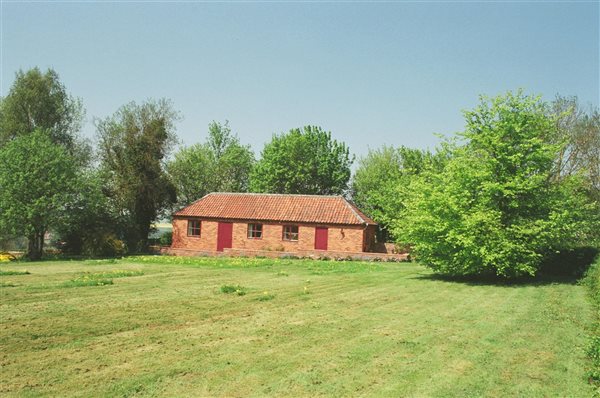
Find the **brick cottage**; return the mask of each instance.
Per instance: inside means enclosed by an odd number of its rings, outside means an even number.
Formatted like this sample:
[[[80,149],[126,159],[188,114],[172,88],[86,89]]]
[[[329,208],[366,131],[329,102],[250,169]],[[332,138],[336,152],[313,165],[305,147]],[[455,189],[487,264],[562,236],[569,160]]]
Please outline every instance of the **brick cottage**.
[[[170,253],[177,254],[187,254],[184,252],[207,253],[224,252],[232,254],[252,254],[273,252],[312,255],[322,253],[362,253],[371,251],[374,247],[377,224],[363,213],[353,204],[341,196],[228,193],[210,193],[187,207],[173,214],[173,240]]]

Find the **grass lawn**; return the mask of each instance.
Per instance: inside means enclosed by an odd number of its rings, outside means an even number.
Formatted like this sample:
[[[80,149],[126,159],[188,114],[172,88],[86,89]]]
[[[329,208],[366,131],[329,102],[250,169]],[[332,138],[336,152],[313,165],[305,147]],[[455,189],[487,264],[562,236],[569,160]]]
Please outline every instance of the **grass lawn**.
[[[451,282],[433,278],[428,270],[416,264],[340,262],[254,259],[184,259],[182,264],[172,258],[142,257],[115,261],[89,261],[1,264],[0,271],[28,271],[30,273],[0,272],[0,394],[4,396],[248,396],[479,396],[590,397],[594,390],[586,381],[586,351],[593,313],[584,288],[573,283],[536,283],[521,285],[497,285]]]

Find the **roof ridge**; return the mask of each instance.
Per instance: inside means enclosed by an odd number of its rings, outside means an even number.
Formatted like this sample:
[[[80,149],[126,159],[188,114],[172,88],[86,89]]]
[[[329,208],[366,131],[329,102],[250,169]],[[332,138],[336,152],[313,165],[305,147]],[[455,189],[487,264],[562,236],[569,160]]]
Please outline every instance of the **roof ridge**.
[[[364,224],[368,224],[363,217],[361,217],[357,211],[354,208],[353,204],[347,199],[343,197],[342,198],[345,204],[358,219]]]
[[[263,196],[282,196],[305,197],[316,197],[320,198],[324,197],[339,198],[343,198],[343,195],[332,195],[310,194],[294,194],[272,193],[268,193],[246,192],[212,192],[204,196],[213,195],[240,195]]]

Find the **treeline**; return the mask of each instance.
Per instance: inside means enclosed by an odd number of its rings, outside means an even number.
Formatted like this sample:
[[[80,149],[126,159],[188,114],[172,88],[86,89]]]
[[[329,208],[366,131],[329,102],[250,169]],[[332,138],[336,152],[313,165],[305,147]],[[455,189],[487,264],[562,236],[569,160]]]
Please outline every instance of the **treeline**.
[[[249,145],[243,145],[227,123],[211,122],[206,141],[175,151],[178,141],[175,125],[180,118],[172,103],[165,99],[125,104],[112,115],[95,121],[96,138],[90,143],[79,135],[85,114],[81,99],[70,95],[54,70],[44,72],[36,68],[24,72],[19,71],[6,97],[0,101],[0,241],[21,237],[27,237],[29,258],[38,259],[43,255],[44,237],[49,230],[64,244],[63,251],[92,256],[105,256],[147,251],[148,237],[154,221],[167,217],[174,211],[213,191],[331,194],[344,194],[348,189],[352,160],[347,146],[331,138],[331,134],[318,127],[309,126],[273,136],[272,141],[266,144],[258,161]]]
[[[584,110],[574,98],[559,97],[551,103],[517,92],[494,98],[482,98],[479,107],[465,113],[466,130],[432,152],[385,144],[359,159],[355,175],[350,175],[354,159],[345,143],[332,139],[330,133],[313,125],[274,135],[258,157],[231,130],[227,122],[209,124],[207,141],[178,149],[175,126],[180,116],[170,101],[162,99],[124,105],[112,115],[96,121],[96,140],[90,144],[79,136],[84,114],[82,101],[69,94],[54,71],[41,72],[38,68],[18,73],[8,95],[0,102],[0,239],[27,236],[29,258],[41,257],[45,232],[52,231],[66,243],[65,250],[88,255],[112,255],[146,250],[152,223],[212,191],[330,194],[346,194],[382,226],[378,238],[409,247],[416,258],[439,272],[456,275],[491,274],[509,277],[535,274],[546,259],[557,253],[598,244],[600,227],[600,115],[597,109]]]
[[[383,225],[388,237],[397,242],[408,245],[418,260],[438,272],[451,275],[490,275],[510,278],[536,274],[544,264],[550,264],[557,256],[565,260],[560,266],[574,267],[579,259],[563,255],[584,248],[591,248],[582,252],[589,264],[600,242],[600,116],[598,110],[584,111],[575,98],[558,98],[551,104],[519,92],[493,98],[482,98],[479,107],[465,112],[466,128],[452,139],[445,141],[435,153],[399,147],[385,147],[371,152],[361,160],[353,182],[354,200]]]

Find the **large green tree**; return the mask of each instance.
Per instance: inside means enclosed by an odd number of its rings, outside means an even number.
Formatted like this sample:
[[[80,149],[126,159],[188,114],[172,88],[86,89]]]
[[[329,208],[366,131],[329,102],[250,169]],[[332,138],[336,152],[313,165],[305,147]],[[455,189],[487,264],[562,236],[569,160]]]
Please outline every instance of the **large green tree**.
[[[58,75],[52,68],[43,73],[39,68],[16,72],[15,80],[8,93],[0,102],[0,146],[20,136],[31,133],[38,128],[47,131],[53,143],[63,145],[69,152],[74,153],[81,144],[78,140],[77,134],[80,130],[84,114],[81,100],[70,95],[60,80]]]
[[[439,272],[455,275],[473,275],[492,274],[508,277],[535,275],[547,255],[562,248],[590,243],[599,227],[594,204],[582,192],[579,177],[575,176],[563,179],[559,184],[553,181],[554,164],[562,145],[550,143],[555,121],[548,113],[547,105],[538,98],[526,96],[519,92],[491,99],[484,99],[478,107],[465,113],[467,125],[462,137],[465,143],[454,148],[451,158],[441,173],[427,172],[420,178],[412,181],[403,219],[396,220],[394,230],[400,240],[412,244],[416,255],[424,264]]]
[[[42,255],[45,233],[63,223],[68,205],[73,202],[78,190],[79,183],[75,159],[62,146],[53,144],[50,133],[35,129],[32,133],[18,136],[0,148],[0,235],[25,236],[29,239],[28,256],[32,259],[39,259]]]
[[[303,194],[342,194],[347,192],[351,172],[350,168],[354,160],[345,144],[331,138],[331,133],[327,132],[316,126],[307,126],[300,129],[293,129],[286,133],[279,135],[274,135],[271,141],[265,145],[259,160],[251,173],[250,184],[251,191],[257,192]]]
[[[388,240],[392,238],[389,233],[390,226],[396,220],[402,218],[402,213],[404,209],[404,200],[408,193],[409,186],[412,179],[426,169],[430,168],[441,169],[445,159],[445,152],[440,151],[435,155],[428,151],[401,147],[384,146],[375,150],[369,150],[366,156],[359,158],[358,167],[353,177],[351,186],[352,198],[357,205],[379,223],[381,229],[379,239]]]
[[[106,182],[106,191],[125,228],[123,235],[127,242],[129,251],[142,251],[147,249],[148,235],[151,229],[151,223],[157,219],[163,210],[169,208],[176,200],[175,188],[164,169],[165,158],[176,142],[175,124],[179,114],[174,110],[170,101],[164,99],[156,101],[150,100],[142,104],[130,103],[122,107],[113,115],[97,123],[101,166]]]
[[[204,144],[197,144],[181,149],[167,165],[168,172],[177,189],[178,207],[182,207],[200,198],[210,192],[222,191],[231,192],[247,192],[250,172],[254,163],[254,155],[249,146],[241,144],[237,136],[232,133],[227,121],[224,124],[213,122],[209,126],[209,134],[207,140]]]

